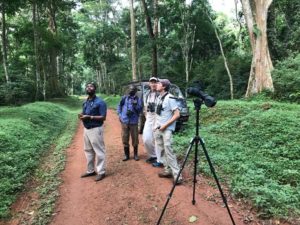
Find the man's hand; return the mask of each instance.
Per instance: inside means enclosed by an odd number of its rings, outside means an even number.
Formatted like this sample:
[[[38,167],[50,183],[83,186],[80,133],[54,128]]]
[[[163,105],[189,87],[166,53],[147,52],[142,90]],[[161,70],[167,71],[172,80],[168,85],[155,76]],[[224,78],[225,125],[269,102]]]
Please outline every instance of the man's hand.
[[[160,132],[161,130],[162,132],[169,126],[163,125],[158,128]]]
[[[89,115],[82,115],[81,113],[80,119],[84,121],[86,120],[90,120],[91,118],[91,116]]]

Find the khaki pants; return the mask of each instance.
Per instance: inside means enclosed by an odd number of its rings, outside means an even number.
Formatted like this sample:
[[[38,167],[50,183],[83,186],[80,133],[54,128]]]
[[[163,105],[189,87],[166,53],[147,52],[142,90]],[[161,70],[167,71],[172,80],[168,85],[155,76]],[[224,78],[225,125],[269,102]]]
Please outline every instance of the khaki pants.
[[[169,173],[171,172],[175,180],[180,170],[180,168],[178,165],[176,156],[174,153],[171,144],[172,146],[172,131],[170,130],[164,130],[163,132],[158,130],[156,130],[155,133],[155,139],[157,148],[161,151],[164,158],[164,165],[165,171]]]
[[[129,138],[131,135],[132,145],[134,147],[138,147],[139,142],[138,137],[138,125],[136,124],[133,125],[121,123],[122,129],[122,140],[124,147],[129,147]]]
[[[99,174],[105,174],[105,148],[103,136],[103,126],[99,127],[97,127],[89,129],[84,128],[84,148],[85,154],[87,161],[87,173],[91,173],[95,171],[95,160],[96,162],[96,172]]]

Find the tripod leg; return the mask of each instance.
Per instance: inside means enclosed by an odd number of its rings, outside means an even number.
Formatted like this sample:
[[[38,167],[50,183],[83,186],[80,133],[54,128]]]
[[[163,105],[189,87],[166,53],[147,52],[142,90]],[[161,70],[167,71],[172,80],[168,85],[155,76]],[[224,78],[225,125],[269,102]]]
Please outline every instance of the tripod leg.
[[[213,175],[217,185],[223,201],[226,207],[231,220],[233,225],[235,225],[235,222],[232,215],[227,203],[227,200],[223,192],[220,184],[218,179],[214,168],[207,151],[205,147],[205,145],[202,139],[200,137],[200,143],[205,154],[205,155],[210,167],[210,169]]]
[[[167,197],[167,201],[166,201],[160,216],[158,222],[157,220],[157,225],[159,225],[166,209],[169,202],[172,196],[176,186],[178,180],[184,168],[194,143],[195,143],[196,139],[196,137],[194,137],[191,141],[189,146],[186,152],[185,158],[183,163],[176,178],[174,183],[172,187],[170,192]]]
[[[197,180],[196,178],[197,174],[197,165],[199,161],[198,158],[198,149],[199,137],[197,136],[194,138],[195,142],[195,149],[194,164],[194,171],[193,186],[193,196],[192,203],[194,206],[196,202],[195,199],[195,191]]]

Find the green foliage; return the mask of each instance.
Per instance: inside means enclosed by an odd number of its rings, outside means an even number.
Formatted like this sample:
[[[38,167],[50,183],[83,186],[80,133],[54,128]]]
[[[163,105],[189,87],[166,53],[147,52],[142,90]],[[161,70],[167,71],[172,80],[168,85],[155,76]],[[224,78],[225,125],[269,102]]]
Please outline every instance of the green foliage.
[[[117,95],[113,96],[111,95],[107,95],[101,94],[100,96],[106,103],[108,108],[117,109],[117,107],[121,99],[121,96]]]
[[[0,105],[6,105],[13,104],[15,105],[30,101],[33,98],[32,93],[34,91],[32,87],[33,85],[33,81],[25,77],[20,76],[15,79],[11,82],[0,85]]]
[[[290,57],[280,62],[276,65],[275,69],[272,74],[274,80],[274,84],[275,92],[274,94],[276,99],[300,103],[300,54],[299,54],[294,57]]]
[[[206,61],[201,62],[196,64],[194,71],[191,77],[191,82],[200,80],[206,90],[205,91],[214,96],[218,99],[230,99],[230,88],[229,79],[224,64],[224,59],[220,56]],[[247,86],[251,62],[251,56],[246,54],[246,55],[229,54],[227,58],[228,64],[233,78],[234,92],[234,98],[241,98],[244,96]]]
[[[78,101],[67,99],[60,99],[58,102],[65,106],[67,105],[68,109],[72,109],[68,115],[67,121],[68,125],[58,139],[54,142],[55,148],[52,154],[48,156],[46,160],[47,167],[46,170],[43,162],[43,168],[39,168],[35,173],[41,185],[38,186],[39,200],[38,209],[34,218],[32,224],[37,224],[39,225],[48,224],[52,217],[54,211],[55,201],[59,195],[58,191],[58,187],[61,183],[62,180],[58,176],[60,172],[64,169],[66,155],[64,150],[68,147],[72,140],[73,135],[76,130],[78,122],[77,116],[78,110]]]
[[[248,102],[242,101],[219,101],[215,108],[203,108],[201,115],[202,128],[200,133],[206,144],[209,154],[218,174],[227,182],[233,194],[246,200],[250,200],[258,210],[261,217],[265,218],[269,217],[286,218],[300,215],[300,192],[299,187],[300,183],[300,158],[299,154],[300,148],[300,134],[298,131],[298,125],[300,122],[299,105],[275,103],[271,101],[267,102],[253,101]],[[190,139],[195,133],[194,127],[195,121],[194,115],[191,116],[187,129],[183,133],[175,137],[176,149],[182,154]],[[207,163],[201,163],[198,169],[207,174],[211,174]],[[201,150],[201,162],[206,161]]]
[[[70,113],[66,107],[57,104],[37,102],[19,107],[4,107],[0,108],[0,168],[1,172],[0,176],[0,218],[7,217],[9,208],[11,204],[15,199],[16,194],[21,190],[26,179],[33,173],[34,169],[38,164],[42,154],[47,151],[53,142],[67,125]]]
[[[270,8],[268,18],[268,35],[270,51],[273,59],[278,60],[282,60],[290,56],[294,53],[299,53],[300,45],[300,28],[299,24],[300,18],[300,2],[297,0],[274,0]]]

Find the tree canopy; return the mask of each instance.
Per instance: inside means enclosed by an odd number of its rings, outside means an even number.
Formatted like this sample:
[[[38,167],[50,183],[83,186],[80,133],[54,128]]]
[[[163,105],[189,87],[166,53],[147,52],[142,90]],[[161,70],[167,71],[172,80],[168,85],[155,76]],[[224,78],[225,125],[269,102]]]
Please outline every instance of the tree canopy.
[[[0,104],[14,104],[75,94],[82,94],[85,82],[92,80],[97,82],[102,92],[109,94],[118,94],[122,85],[132,80],[131,51],[132,47],[129,8],[121,8],[117,0],[86,1],[72,0],[13,0],[0,3],[1,15]],[[153,75],[167,78],[184,89],[194,81],[200,81],[209,93],[220,99],[229,99],[231,95],[230,79],[226,73],[231,72],[234,97],[240,98],[245,96],[251,71],[255,73],[258,69],[253,68],[254,49],[250,38],[254,37],[256,41],[265,33],[271,61],[275,68],[273,77],[271,67],[270,73],[274,83],[275,91],[272,96],[280,99],[282,88],[275,88],[284,85],[289,85],[290,76],[285,78],[277,75],[282,67],[293,64],[299,67],[300,31],[299,27],[300,17],[300,1],[273,0],[264,16],[267,20],[265,32],[258,22],[259,16],[254,20],[250,33],[246,8],[240,9],[237,13],[237,19],[233,19],[223,14],[213,11],[208,1],[191,1],[190,5],[183,0],[144,0],[134,2],[134,9],[136,36],[136,76],[138,80],[146,79]],[[284,100],[299,101],[299,87],[292,87],[290,94],[293,98],[284,97]],[[149,30],[147,20],[151,24],[154,37]],[[250,6],[258,10],[258,6],[251,2]],[[224,66],[225,56],[228,68]],[[300,75],[294,69],[291,73]],[[292,79],[298,79],[296,75]]]

